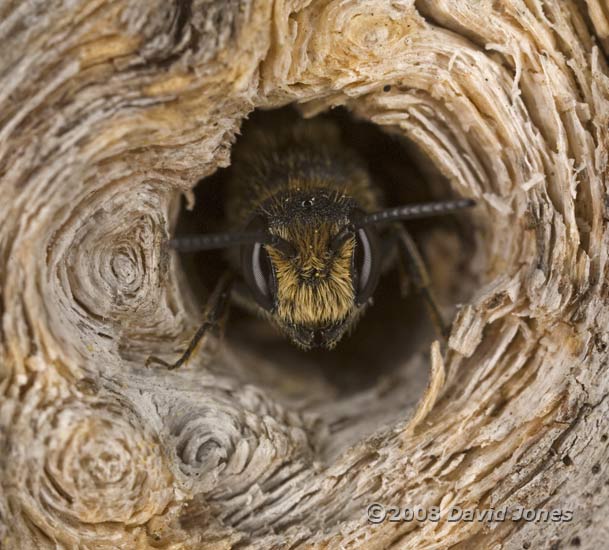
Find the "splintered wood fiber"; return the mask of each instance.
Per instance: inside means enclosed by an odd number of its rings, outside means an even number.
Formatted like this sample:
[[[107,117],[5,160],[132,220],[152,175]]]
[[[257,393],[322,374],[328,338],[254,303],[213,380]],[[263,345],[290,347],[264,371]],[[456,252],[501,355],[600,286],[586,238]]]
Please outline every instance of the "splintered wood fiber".
[[[608,509],[608,274],[609,9],[605,0],[149,0],[3,1],[0,7],[0,547],[4,549],[437,549],[604,548],[609,534]],[[472,288],[466,300],[453,308],[448,291],[443,304],[454,318],[447,346],[426,340],[406,354],[394,353],[394,368],[359,390],[339,393],[317,370],[291,368],[255,342],[210,339],[185,368],[174,371],[144,364],[150,354],[173,359],[201,321],[201,308],[177,254],[166,245],[175,228],[181,195],[192,200],[195,183],[227,165],[242,122],[253,110],[277,108],[293,102],[305,118],[342,106],[352,115],[408,142],[450,184],[451,194],[478,201],[466,218],[474,249],[462,278]],[[572,510],[572,521],[527,522],[367,521],[366,508],[373,501],[398,506]],[[426,247],[435,281],[460,254],[458,238],[437,232]]]

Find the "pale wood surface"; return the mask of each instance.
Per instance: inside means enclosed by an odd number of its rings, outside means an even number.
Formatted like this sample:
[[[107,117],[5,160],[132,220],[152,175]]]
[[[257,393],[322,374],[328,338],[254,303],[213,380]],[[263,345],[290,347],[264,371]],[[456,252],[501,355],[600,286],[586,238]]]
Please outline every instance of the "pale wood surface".
[[[0,546],[7,549],[62,548],[366,548],[510,548],[604,548],[609,534],[607,326],[609,97],[609,8],[604,0],[232,1],[4,1],[0,3],[0,487]],[[243,117],[254,108],[278,106],[297,100],[307,116],[338,105],[414,142],[450,181],[455,193],[480,201],[471,219],[475,248],[469,270],[471,294],[456,316],[447,352],[426,342],[372,388],[339,396],[317,375],[284,369],[255,347],[226,345],[205,369],[205,352],[185,370],[171,373],[142,367],[148,353],[170,354],[198,322],[199,312],[176,258],[163,244],[174,226],[180,192],[188,192],[200,178],[229,163],[230,147]],[[373,501],[428,506],[566,508],[574,511],[571,523],[366,523],[365,506]],[[428,245],[436,281],[451,260],[441,247],[452,237],[438,234]]]

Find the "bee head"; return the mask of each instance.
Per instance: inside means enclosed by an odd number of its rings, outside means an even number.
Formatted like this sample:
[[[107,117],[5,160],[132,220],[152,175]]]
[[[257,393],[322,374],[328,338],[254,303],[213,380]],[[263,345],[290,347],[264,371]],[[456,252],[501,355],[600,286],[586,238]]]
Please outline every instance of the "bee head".
[[[293,217],[285,223],[268,224],[261,215],[250,223],[250,230],[256,230],[266,225],[272,237],[268,243],[256,243],[242,246],[242,266],[244,277],[256,301],[292,341],[304,349],[315,347],[332,348],[354,323],[364,309],[376,287],[380,270],[380,255],[376,230],[371,227],[354,228],[349,216],[319,216],[319,208],[314,216],[307,217]]]
[[[332,348],[355,322],[368,303],[377,285],[382,257],[376,225],[445,214],[474,206],[472,199],[461,199],[401,206],[364,214],[355,201],[342,194],[330,194],[322,192],[313,195],[309,189],[304,197],[298,193],[274,196],[258,210],[244,230],[234,233],[181,236],[171,240],[170,245],[175,249],[186,252],[241,246],[242,274],[257,304],[298,345],[306,349],[313,347]]]

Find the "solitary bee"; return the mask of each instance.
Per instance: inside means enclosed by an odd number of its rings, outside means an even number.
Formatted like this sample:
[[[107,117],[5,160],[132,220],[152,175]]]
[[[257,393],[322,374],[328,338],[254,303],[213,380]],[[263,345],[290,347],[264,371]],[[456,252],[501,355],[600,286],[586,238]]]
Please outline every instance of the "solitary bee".
[[[173,365],[151,357],[169,368],[177,368],[188,359],[205,333],[224,319],[230,297],[243,306],[265,317],[279,328],[294,344],[306,350],[315,347],[333,348],[370,305],[381,273],[400,260],[412,280],[422,292],[438,330],[445,334],[445,327],[429,287],[426,270],[412,239],[399,221],[444,214],[472,206],[473,200],[463,199],[383,208],[380,189],[374,184],[363,160],[341,141],[339,127],[327,120],[301,120],[272,129],[262,128],[248,134],[234,147],[225,216],[232,230],[225,233],[178,236],[170,241],[170,246],[181,252],[226,248],[231,271],[220,279],[208,301],[205,320],[180,358]]]

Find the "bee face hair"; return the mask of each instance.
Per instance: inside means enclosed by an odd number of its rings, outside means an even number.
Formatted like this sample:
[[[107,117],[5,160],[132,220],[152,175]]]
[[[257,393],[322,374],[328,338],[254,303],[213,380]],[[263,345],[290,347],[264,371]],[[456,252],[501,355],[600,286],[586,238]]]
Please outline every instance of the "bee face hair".
[[[354,237],[344,240],[339,248],[334,251],[331,246],[332,239],[342,229],[338,224],[328,221],[313,225],[292,224],[276,230],[279,236],[292,244],[295,250],[295,256],[287,257],[271,245],[266,248],[275,271],[276,285],[276,299],[275,320],[300,347],[308,348],[312,345],[334,346],[350,325],[350,321],[356,312],[354,289],[352,278],[352,266],[355,243]]]

